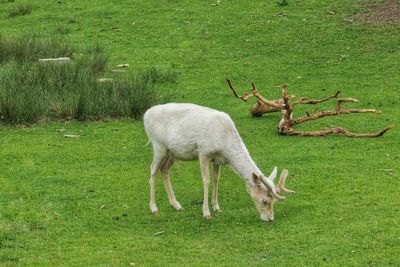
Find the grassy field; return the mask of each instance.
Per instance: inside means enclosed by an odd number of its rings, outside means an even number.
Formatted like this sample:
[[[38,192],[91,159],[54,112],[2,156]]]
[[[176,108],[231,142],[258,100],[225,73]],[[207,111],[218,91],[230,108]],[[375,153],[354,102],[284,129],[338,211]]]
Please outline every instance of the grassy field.
[[[0,1],[0,32],[7,36],[30,32],[45,32],[64,38],[83,51],[97,43],[103,46],[109,57],[109,69],[120,63],[129,63],[131,72],[153,67],[178,73],[176,86],[158,86],[159,93],[177,102],[192,102],[225,111],[232,117],[253,158],[267,175],[276,166],[289,169],[288,187],[297,193],[275,207],[275,223],[262,222],[242,181],[228,168],[223,168],[220,186],[220,205],[223,212],[214,215],[211,221],[203,220],[201,211],[202,187],[198,162],[183,162],[175,165],[171,175],[176,197],[186,210],[177,213],[170,207],[160,178],[158,182],[157,201],[160,213],[153,217],[148,207],[149,186],[148,182],[152,151],[147,141],[141,120],[113,120],[94,122],[39,123],[33,127],[0,125],[0,265],[56,266],[157,266],[180,265],[215,266],[400,266],[400,196],[399,152],[400,76],[400,24],[364,23],[353,14],[367,9],[362,1],[327,1],[307,0],[269,1],[103,1],[16,1]],[[361,101],[352,106],[380,109],[382,114],[360,114],[324,119],[302,125],[301,129],[318,129],[334,126],[344,126],[355,132],[374,132],[394,123],[397,127],[378,139],[352,139],[341,136],[318,138],[302,138],[279,136],[275,131],[280,117],[278,112],[253,119],[248,112],[252,103],[244,103],[234,98],[224,80],[228,76],[242,93],[254,82],[266,98],[277,99],[280,93],[279,86],[286,82],[292,95],[322,98],[340,89],[345,97],[355,97]],[[322,107],[328,109],[334,103],[325,103]],[[296,114],[303,115],[305,110],[303,106]],[[65,133],[80,137],[65,138]],[[371,1],[367,4],[377,4],[383,1]]]

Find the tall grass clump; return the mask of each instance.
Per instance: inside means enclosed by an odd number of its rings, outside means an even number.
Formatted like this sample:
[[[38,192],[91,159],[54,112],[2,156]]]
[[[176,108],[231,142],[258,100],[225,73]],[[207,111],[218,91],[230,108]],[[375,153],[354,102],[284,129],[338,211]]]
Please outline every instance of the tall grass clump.
[[[89,48],[84,51],[84,56],[86,59],[80,61],[80,64],[84,64],[93,72],[103,72],[105,71],[107,66],[108,58],[103,49],[99,44],[98,44],[93,47]]]
[[[33,6],[30,4],[18,4],[18,5],[10,10],[8,14],[9,17],[22,16],[24,16],[29,14],[32,12]]]
[[[57,57],[70,57],[73,55],[74,49],[69,45],[61,40],[54,37],[42,35],[35,33],[18,36],[5,36],[0,33],[0,64],[10,60],[19,62],[32,61],[36,61],[40,58]]]
[[[44,64],[34,63],[14,64],[2,73],[0,87],[0,110],[1,120],[8,124],[31,124],[41,120],[62,119],[95,120],[106,118],[117,118],[122,117],[139,118],[145,110],[156,103],[160,99],[157,95],[156,84],[165,80],[174,81],[173,75],[154,69],[150,69],[130,74],[124,77],[120,76],[113,77],[111,82],[99,82],[100,72],[96,72],[96,68],[99,57],[83,57],[75,62],[68,64]]]
[[[60,24],[61,25],[56,26],[54,30],[54,33],[62,35],[65,35],[71,33],[72,30],[70,28]]]
[[[0,70],[0,120],[9,124],[31,124],[41,120],[62,119],[95,120],[110,117],[117,118],[122,117],[139,118],[145,110],[159,101],[156,88],[157,84],[164,83],[174,83],[176,79],[176,73],[168,71],[164,72],[155,68],[151,68],[133,73],[111,76],[106,71],[108,59],[102,48],[98,45],[79,53],[67,43],[53,37],[43,36],[36,34],[30,34],[12,38],[0,35],[0,66],[4,66]],[[38,59],[48,57],[69,57],[73,59],[68,63],[63,64],[51,63],[39,63]],[[102,77],[108,77],[105,83]]]
[[[72,101],[73,110],[72,117],[79,120],[98,119],[109,117],[113,118],[122,117],[138,118],[143,114],[145,110],[155,104],[158,100],[155,83],[147,79],[148,71],[149,70],[130,75],[124,78],[120,78],[110,83],[95,83],[87,87],[88,89],[80,91],[76,96],[77,98]]]

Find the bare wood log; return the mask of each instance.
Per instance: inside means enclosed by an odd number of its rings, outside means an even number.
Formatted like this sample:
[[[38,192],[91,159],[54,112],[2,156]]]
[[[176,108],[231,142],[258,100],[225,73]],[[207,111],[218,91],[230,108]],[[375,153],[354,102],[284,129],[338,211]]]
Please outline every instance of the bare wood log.
[[[126,71],[124,70],[111,70],[111,73],[126,73]]]
[[[102,83],[107,82],[111,82],[114,80],[111,78],[99,78],[95,81]]]
[[[51,58],[39,59],[39,62],[42,63],[53,63],[64,64],[70,62],[71,59],[68,57],[62,57],[58,58]]]
[[[257,101],[252,107],[250,111],[251,115],[255,117],[258,117],[266,113],[276,112],[281,110],[281,108],[278,109],[269,105],[268,105],[263,102],[259,100],[257,100]],[[279,105],[283,105],[284,104],[283,99],[277,99],[279,100],[274,100],[273,102]]]

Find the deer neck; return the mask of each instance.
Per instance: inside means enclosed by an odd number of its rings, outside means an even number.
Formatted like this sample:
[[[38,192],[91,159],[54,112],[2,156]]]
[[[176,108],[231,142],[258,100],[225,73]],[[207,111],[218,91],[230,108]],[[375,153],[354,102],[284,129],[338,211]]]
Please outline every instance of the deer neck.
[[[258,175],[262,175],[262,173],[253,160],[250,156],[248,151],[242,141],[237,145],[232,145],[229,152],[228,162],[231,167],[241,178],[247,182],[251,181],[253,173]]]

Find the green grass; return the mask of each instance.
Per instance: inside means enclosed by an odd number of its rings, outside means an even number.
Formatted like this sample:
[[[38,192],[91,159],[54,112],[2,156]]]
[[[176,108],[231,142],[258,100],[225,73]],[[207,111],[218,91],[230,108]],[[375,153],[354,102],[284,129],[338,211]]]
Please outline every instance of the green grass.
[[[125,117],[138,118],[150,107],[160,101],[155,88],[157,83],[174,83],[177,75],[171,71],[161,71],[155,68],[145,69],[134,73],[111,75],[106,72],[108,57],[99,45],[86,50],[84,54],[78,53],[72,46],[54,38],[28,34],[19,37],[7,38],[0,38],[0,57],[3,62],[3,69],[0,75],[0,120],[8,124],[32,124],[38,121],[54,119],[63,120],[77,119],[82,120],[96,120],[111,117],[116,118]],[[66,64],[42,63],[37,60],[45,55],[55,57],[67,56],[72,57],[72,61]]]
[[[264,96],[273,99],[279,97],[278,85],[288,82],[290,94],[319,98],[329,95],[340,89],[345,97],[355,97],[361,101],[353,106],[381,109],[382,115],[362,114],[330,118],[302,125],[301,129],[317,129],[333,126],[344,126],[355,132],[375,131],[391,124],[398,125],[400,81],[399,25],[372,25],[359,22],[350,23],[343,20],[362,8],[361,1],[287,1],[289,5],[279,6],[276,1],[221,1],[217,6],[215,1],[171,1],[161,4],[156,1],[37,1],[33,13],[26,16],[6,17],[15,3],[0,4],[0,23],[4,35],[37,31],[55,32],[62,25],[69,29],[68,40],[82,50],[100,42],[109,53],[109,65],[129,63],[132,70],[154,67],[178,72],[178,85],[158,87],[159,94],[172,95],[175,102],[193,102],[222,110],[231,115],[253,158],[266,174],[276,165],[290,170],[287,186],[297,193],[275,207],[275,223],[261,222],[241,180],[227,167],[223,168],[220,189],[220,203],[223,213],[213,215],[212,221],[202,220],[201,212],[202,186],[197,162],[178,163],[172,170],[172,182],[177,198],[186,210],[177,213],[169,207],[161,179],[158,179],[157,203],[160,211],[158,216],[151,216],[148,206],[149,189],[148,182],[152,151],[145,136],[141,119],[97,122],[41,123],[32,128],[0,126],[0,265],[63,265],[142,266],[192,265],[201,266],[399,266],[400,238],[399,234],[400,202],[398,191],[400,185],[399,164],[400,137],[397,127],[378,139],[354,139],[333,136],[324,138],[294,138],[276,135],[279,113],[253,118],[248,113],[251,104],[234,99],[223,78],[228,77],[241,92],[250,89],[250,82],[255,82]],[[77,134],[79,138],[63,138],[64,133]],[[329,108],[332,103],[325,103],[321,108]],[[302,115],[305,109],[300,109],[296,114]]]
[[[15,2],[15,0],[0,0],[0,4],[11,3],[11,2]]]
[[[32,12],[33,6],[30,4],[19,4],[14,7],[14,8],[9,11],[8,16],[11,17],[20,16],[24,16],[28,15]]]
[[[8,124],[32,124],[39,121],[48,120],[97,120],[107,118],[118,118],[123,117],[138,118],[150,107],[160,100],[155,88],[156,84],[165,79],[174,81],[172,76],[153,68],[124,76],[113,76],[110,81],[100,83],[99,79],[104,79],[98,71],[99,67],[103,65],[95,60],[103,61],[98,56],[93,59],[84,58],[73,63],[63,64],[30,64],[14,65],[1,76],[2,82],[0,86],[0,110],[1,120]]]
[[[27,62],[37,62],[40,58],[63,57],[72,57],[74,53],[73,47],[60,38],[56,37],[52,37],[44,34],[32,33],[27,33],[22,35],[10,36],[6,36],[0,32],[0,64],[4,64],[10,61],[17,61],[18,63]]]

